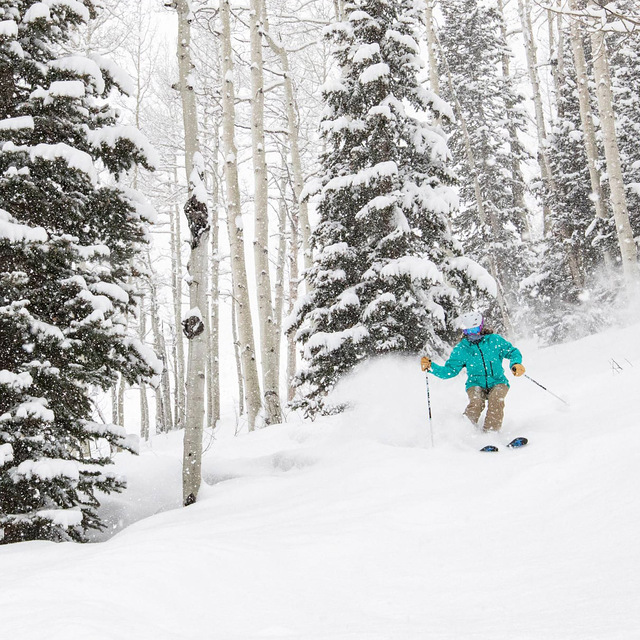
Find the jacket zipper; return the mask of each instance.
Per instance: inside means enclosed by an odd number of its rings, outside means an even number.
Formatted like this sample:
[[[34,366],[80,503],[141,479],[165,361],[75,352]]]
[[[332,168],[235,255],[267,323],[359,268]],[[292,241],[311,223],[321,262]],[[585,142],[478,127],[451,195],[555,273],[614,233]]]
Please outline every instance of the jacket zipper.
[[[479,342],[476,346],[478,347],[482,360],[484,369],[485,371],[485,380],[486,384],[485,385],[485,389],[488,390],[488,373],[486,365],[486,361],[485,361],[483,353],[480,347],[480,346]]]

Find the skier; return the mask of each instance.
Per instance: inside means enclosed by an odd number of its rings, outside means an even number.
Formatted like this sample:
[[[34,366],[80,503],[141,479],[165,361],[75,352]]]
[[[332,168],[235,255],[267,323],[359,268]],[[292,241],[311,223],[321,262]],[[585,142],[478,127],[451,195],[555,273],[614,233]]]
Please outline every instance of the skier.
[[[432,373],[437,377],[444,379],[451,378],[459,374],[463,367],[466,367],[468,376],[466,386],[469,402],[464,414],[476,427],[487,400],[488,407],[483,427],[484,431],[500,431],[503,419],[505,398],[509,389],[509,385],[503,369],[502,361],[507,357],[510,361],[510,366],[514,376],[521,376],[525,372],[520,351],[500,335],[495,334],[484,326],[484,318],[479,312],[471,312],[463,315],[459,320],[462,327],[463,338],[454,348],[447,362],[443,365],[434,364],[429,357],[422,357],[421,362],[422,370]]]

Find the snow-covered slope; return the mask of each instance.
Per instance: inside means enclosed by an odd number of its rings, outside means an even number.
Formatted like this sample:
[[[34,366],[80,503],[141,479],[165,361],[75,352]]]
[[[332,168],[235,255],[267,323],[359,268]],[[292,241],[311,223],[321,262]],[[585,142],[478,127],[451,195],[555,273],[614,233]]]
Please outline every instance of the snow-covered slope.
[[[219,437],[208,450],[201,500],[192,507],[167,511],[133,524],[104,543],[88,545],[29,543],[0,548],[0,637],[21,639],[250,640],[413,640],[436,639],[539,640],[631,639],[640,637],[640,463],[640,325],[546,350],[523,349],[528,373],[570,402],[569,409],[526,379],[513,380],[504,432],[497,438],[474,434],[460,415],[465,403],[463,376],[449,381],[431,380],[435,448],[431,447],[424,378],[417,361],[389,358],[370,363],[338,391],[355,404],[348,413],[309,424],[290,423],[239,437]],[[123,455],[118,463],[130,476],[131,492],[106,502],[105,509],[115,525],[180,504],[179,439],[162,437],[138,459]],[[488,442],[507,441],[516,435],[527,435],[530,446],[488,455],[477,450]],[[614,374],[611,358],[623,368]]]

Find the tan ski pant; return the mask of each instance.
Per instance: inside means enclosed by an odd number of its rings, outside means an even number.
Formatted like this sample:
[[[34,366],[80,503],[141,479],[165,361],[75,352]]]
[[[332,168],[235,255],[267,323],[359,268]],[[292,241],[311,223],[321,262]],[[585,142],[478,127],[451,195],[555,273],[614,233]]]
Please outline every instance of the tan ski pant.
[[[483,427],[484,431],[498,431],[501,429],[504,413],[505,398],[508,392],[509,388],[506,384],[499,384],[488,390],[477,386],[471,387],[466,391],[469,398],[469,403],[464,413],[473,423],[477,425],[481,414],[485,407],[485,403],[488,401],[488,407]]]

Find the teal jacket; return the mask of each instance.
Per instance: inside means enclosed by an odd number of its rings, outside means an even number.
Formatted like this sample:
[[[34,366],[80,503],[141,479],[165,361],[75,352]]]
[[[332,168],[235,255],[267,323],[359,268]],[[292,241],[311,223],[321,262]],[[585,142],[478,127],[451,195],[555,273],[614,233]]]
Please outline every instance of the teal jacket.
[[[510,361],[510,366],[521,363],[522,357],[521,352],[505,339],[497,334],[486,334],[479,342],[471,343],[466,338],[460,341],[454,348],[447,362],[443,365],[432,363],[430,371],[437,377],[444,379],[451,378],[459,374],[464,366],[467,370],[467,376],[466,389],[476,386],[489,389],[499,384],[509,385],[503,369],[502,361],[507,357]]]

